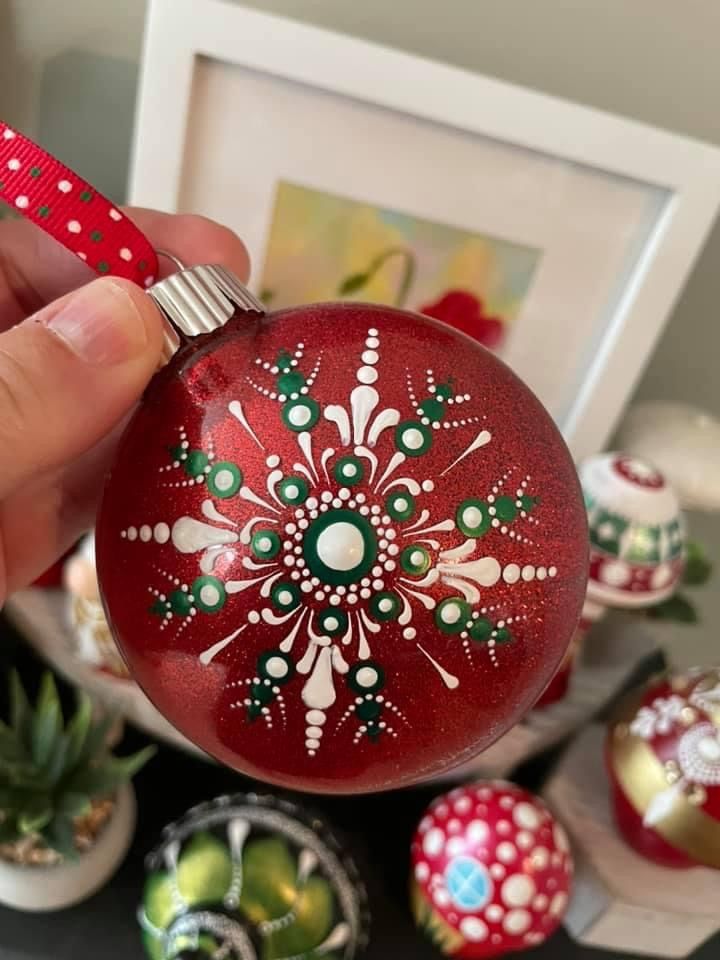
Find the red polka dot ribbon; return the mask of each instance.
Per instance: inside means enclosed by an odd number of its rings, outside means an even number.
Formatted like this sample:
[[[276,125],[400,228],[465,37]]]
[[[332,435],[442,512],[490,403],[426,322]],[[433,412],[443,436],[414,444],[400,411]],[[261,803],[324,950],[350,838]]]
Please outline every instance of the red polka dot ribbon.
[[[158,273],[157,256],[147,238],[129,219],[89,184],[29,139],[0,121],[0,198],[24,217],[34,223],[99,273],[124,277],[146,287],[154,283]]]

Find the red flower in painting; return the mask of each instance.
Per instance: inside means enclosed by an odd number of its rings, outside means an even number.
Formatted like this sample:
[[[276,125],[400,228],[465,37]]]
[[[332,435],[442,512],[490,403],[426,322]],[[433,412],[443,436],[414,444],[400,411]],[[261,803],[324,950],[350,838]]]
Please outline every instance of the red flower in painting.
[[[485,315],[483,302],[470,292],[459,289],[448,291],[437,300],[420,308],[421,314],[440,320],[472,337],[489,349],[497,348],[501,344],[504,337],[504,324],[500,318]]]

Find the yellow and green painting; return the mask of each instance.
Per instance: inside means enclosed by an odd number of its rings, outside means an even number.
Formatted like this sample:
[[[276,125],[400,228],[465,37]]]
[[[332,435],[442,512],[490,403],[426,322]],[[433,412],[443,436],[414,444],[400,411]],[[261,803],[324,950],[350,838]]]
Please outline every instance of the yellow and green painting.
[[[403,307],[441,319],[475,337],[490,349],[499,349],[522,308],[542,251],[487,234],[483,235],[282,181],[278,185],[262,276],[262,296],[269,307],[277,308],[334,299],[352,299]]]

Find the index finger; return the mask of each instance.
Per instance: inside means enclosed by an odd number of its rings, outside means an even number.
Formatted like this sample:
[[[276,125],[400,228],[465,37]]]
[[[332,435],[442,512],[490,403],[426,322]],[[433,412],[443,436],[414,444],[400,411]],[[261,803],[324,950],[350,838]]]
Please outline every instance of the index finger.
[[[0,331],[13,325],[51,301],[90,281],[95,275],[89,267],[54,240],[32,224],[25,221],[0,221]],[[205,217],[189,214],[168,214],[146,209],[129,207],[123,211],[147,236],[155,249],[167,250],[188,266],[204,263],[218,263],[224,265],[245,282],[249,277],[250,265],[248,253],[243,243],[233,231]],[[171,262],[160,257],[160,275],[165,276],[175,271]]]

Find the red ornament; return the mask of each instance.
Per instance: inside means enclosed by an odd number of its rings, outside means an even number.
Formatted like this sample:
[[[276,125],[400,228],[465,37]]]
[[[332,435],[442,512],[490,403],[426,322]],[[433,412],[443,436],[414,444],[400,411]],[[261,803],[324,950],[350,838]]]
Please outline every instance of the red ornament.
[[[436,301],[421,308],[420,311],[423,315],[440,320],[472,337],[488,349],[495,349],[500,346],[504,338],[505,328],[501,319],[485,315],[483,302],[470,292],[463,290],[449,290]]]
[[[616,821],[626,841],[648,859],[667,867],[687,867],[703,865],[720,869],[720,670],[693,670],[686,674],[655,681],[623,708],[621,717],[612,725],[607,745],[607,756]]]
[[[584,597],[587,554],[585,516],[571,459],[549,415],[507,367],[467,338],[439,323],[376,305],[328,304],[283,311],[263,319],[240,312],[223,330],[185,346],[155,379],[126,433],[106,491],[96,530],[98,570],[108,617],[134,676],[161,712],[185,735],[220,760],[249,774],[294,788],[338,792],[384,789],[416,781],[467,760],[503,733],[531,705],[562,658]]]
[[[415,918],[445,955],[469,958],[491,957],[537,945],[547,939],[559,925],[569,900],[573,866],[567,835],[540,799],[511,783],[491,781],[456,789],[434,801],[418,825],[411,848],[413,907]]]

